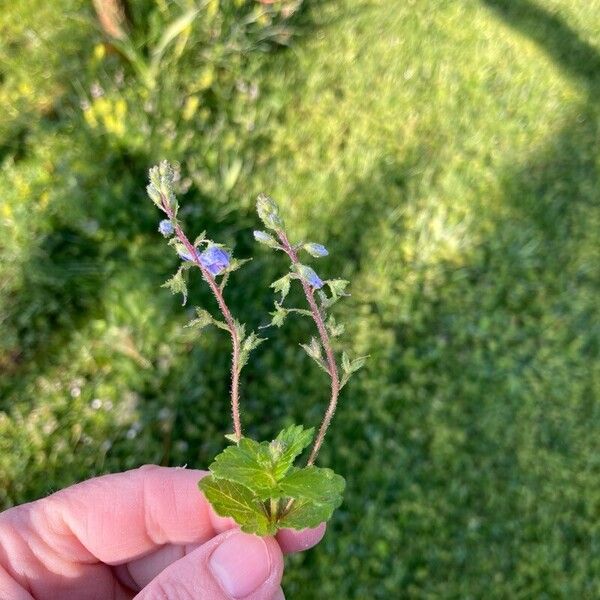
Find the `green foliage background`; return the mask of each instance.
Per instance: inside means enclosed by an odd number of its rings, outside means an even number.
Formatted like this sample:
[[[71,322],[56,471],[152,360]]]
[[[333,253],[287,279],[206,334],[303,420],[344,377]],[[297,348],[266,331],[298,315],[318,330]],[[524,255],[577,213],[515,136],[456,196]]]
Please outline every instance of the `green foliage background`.
[[[319,548],[289,560],[284,587],[289,598],[596,598],[600,596],[600,191],[600,5],[597,0],[334,0],[305,4],[289,18],[277,2],[271,14],[261,16],[258,2],[209,2],[167,48],[153,81],[139,76],[168,24],[195,7],[193,1],[139,0],[132,2],[132,39],[139,65],[107,47],[85,0],[25,0],[4,5],[0,23],[0,508],[30,500],[84,478],[147,463],[204,466],[224,445],[223,432],[228,431],[226,335],[211,330],[198,340],[181,328],[190,316],[160,285],[177,265],[156,231],[158,215],[144,195],[147,168],[162,157],[182,162],[186,224],[193,231],[205,230],[255,260],[234,277],[228,289],[233,311],[253,326],[263,324],[271,300],[267,285],[287,267],[251,244],[252,201],[262,189],[278,198],[297,235],[328,244],[333,256],[318,263],[324,275],[352,279],[353,297],[338,309],[355,355],[371,354],[369,366],[347,387],[319,463],[346,475],[346,497]],[[309,324],[298,322],[279,331],[253,355],[244,375],[244,420],[248,433],[266,439],[291,422],[317,424],[326,401],[324,378],[296,344],[309,336]],[[210,306],[211,298],[196,280],[191,300]]]

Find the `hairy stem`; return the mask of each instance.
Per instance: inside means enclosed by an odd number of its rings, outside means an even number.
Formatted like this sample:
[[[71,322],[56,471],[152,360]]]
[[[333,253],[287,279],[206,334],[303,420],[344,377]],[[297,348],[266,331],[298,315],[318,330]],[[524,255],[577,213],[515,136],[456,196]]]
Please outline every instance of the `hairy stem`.
[[[313,319],[317,327],[323,348],[325,352],[328,368],[331,379],[331,397],[308,460],[308,466],[314,464],[335,411],[340,389],[340,382],[337,364],[335,358],[329,335],[321,312],[314,297],[314,289],[303,279],[301,279],[302,286],[309,305]],[[284,250],[294,265],[299,265],[299,260],[297,254],[284,232],[280,231],[278,235]]]
[[[201,272],[204,279],[210,287],[214,295],[229,330],[232,342],[231,385],[231,406],[233,423],[235,436],[239,440],[242,435],[241,423],[239,405],[239,375],[240,341],[233,317],[226,303],[222,292],[214,277],[204,266],[201,262],[197,250],[192,244],[187,237],[180,226],[174,218],[174,214],[167,201],[163,199],[163,208],[165,212],[174,224],[175,235],[184,246]]]

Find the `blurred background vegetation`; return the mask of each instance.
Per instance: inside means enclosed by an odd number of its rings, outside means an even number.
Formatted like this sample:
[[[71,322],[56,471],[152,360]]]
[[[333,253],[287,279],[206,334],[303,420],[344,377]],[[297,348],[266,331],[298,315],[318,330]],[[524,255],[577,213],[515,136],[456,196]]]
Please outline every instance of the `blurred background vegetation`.
[[[264,189],[280,201],[297,235],[327,244],[333,254],[318,264],[323,275],[351,279],[353,296],[336,310],[349,326],[344,340],[355,354],[371,354],[368,367],[348,385],[320,460],[348,478],[347,496],[318,549],[290,559],[284,585],[289,598],[600,598],[600,102],[600,3],[596,0],[274,0],[129,0],[126,14],[96,15],[91,0],[24,0],[3,5],[0,21],[0,509],[27,501],[93,475],[154,463],[203,467],[224,444],[223,433],[230,429],[227,401],[228,338],[216,329],[196,338],[182,328],[194,303],[210,305],[210,296],[195,279],[188,308],[159,287],[177,266],[156,230],[159,214],[144,195],[147,167],[164,157],[182,163],[181,197],[187,228],[235,245],[237,255],[256,258],[235,276],[227,290],[234,313],[255,327],[265,322],[271,299],[267,286],[287,266],[251,243],[254,197]],[[255,353],[244,375],[243,416],[248,433],[265,438],[292,421],[317,424],[327,399],[325,378],[296,345],[310,334],[310,323],[290,322]]]

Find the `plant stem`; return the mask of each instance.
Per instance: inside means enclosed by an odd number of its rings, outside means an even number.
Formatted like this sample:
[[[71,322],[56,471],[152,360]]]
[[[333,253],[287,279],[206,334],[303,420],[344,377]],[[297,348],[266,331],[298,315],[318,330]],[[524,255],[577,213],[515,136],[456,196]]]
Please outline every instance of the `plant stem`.
[[[168,217],[174,224],[175,235],[185,247],[196,265],[200,270],[204,279],[210,287],[213,293],[225,320],[231,337],[232,343],[231,384],[231,403],[232,417],[235,435],[238,440],[241,438],[242,434],[239,404],[239,375],[240,341],[233,317],[226,303],[222,292],[214,277],[204,266],[201,262],[196,248],[191,243],[174,217],[174,214],[167,201],[163,198],[163,208]]]
[[[323,348],[325,352],[327,361],[328,369],[331,379],[331,397],[308,460],[308,466],[312,465],[316,459],[336,408],[340,389],[340,383],[338,369],[333,350],[323,317],[314,297],[314,289],[303,279],[301,279],[302,286],[309,305],[313,319],[317,327]],[[294,265],[300,264],[297,254],[286,235],[284,231],[279,231],[278,236],[282,244],[283,250],[287,254]]]
[[[275,499],[271,498],[270,501],[270,510],[269,510],[271,519],[274,523],[278,517],[278,513],[279,501]]]

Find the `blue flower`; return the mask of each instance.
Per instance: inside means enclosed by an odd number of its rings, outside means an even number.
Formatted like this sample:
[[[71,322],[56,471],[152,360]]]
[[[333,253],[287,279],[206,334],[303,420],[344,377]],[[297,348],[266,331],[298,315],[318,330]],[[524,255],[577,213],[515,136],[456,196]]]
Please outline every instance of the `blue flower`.
[[[313,273],[307,278],[308,282],[312,287],[316,289],[320,289],[323,287],[324,283],[317,274],[313,270]]]
[[[206,250],[201,253],[199,258],[202,265],[214,276],[221,274],[229,265],[230,261],[230,254],[226,251],[216,246],[209,246]]]
[[[165,237],[169,237],[174,234],[174,229],[173,225],[171,221],[167,219],[165,219],[160,221],[158,231]]]

